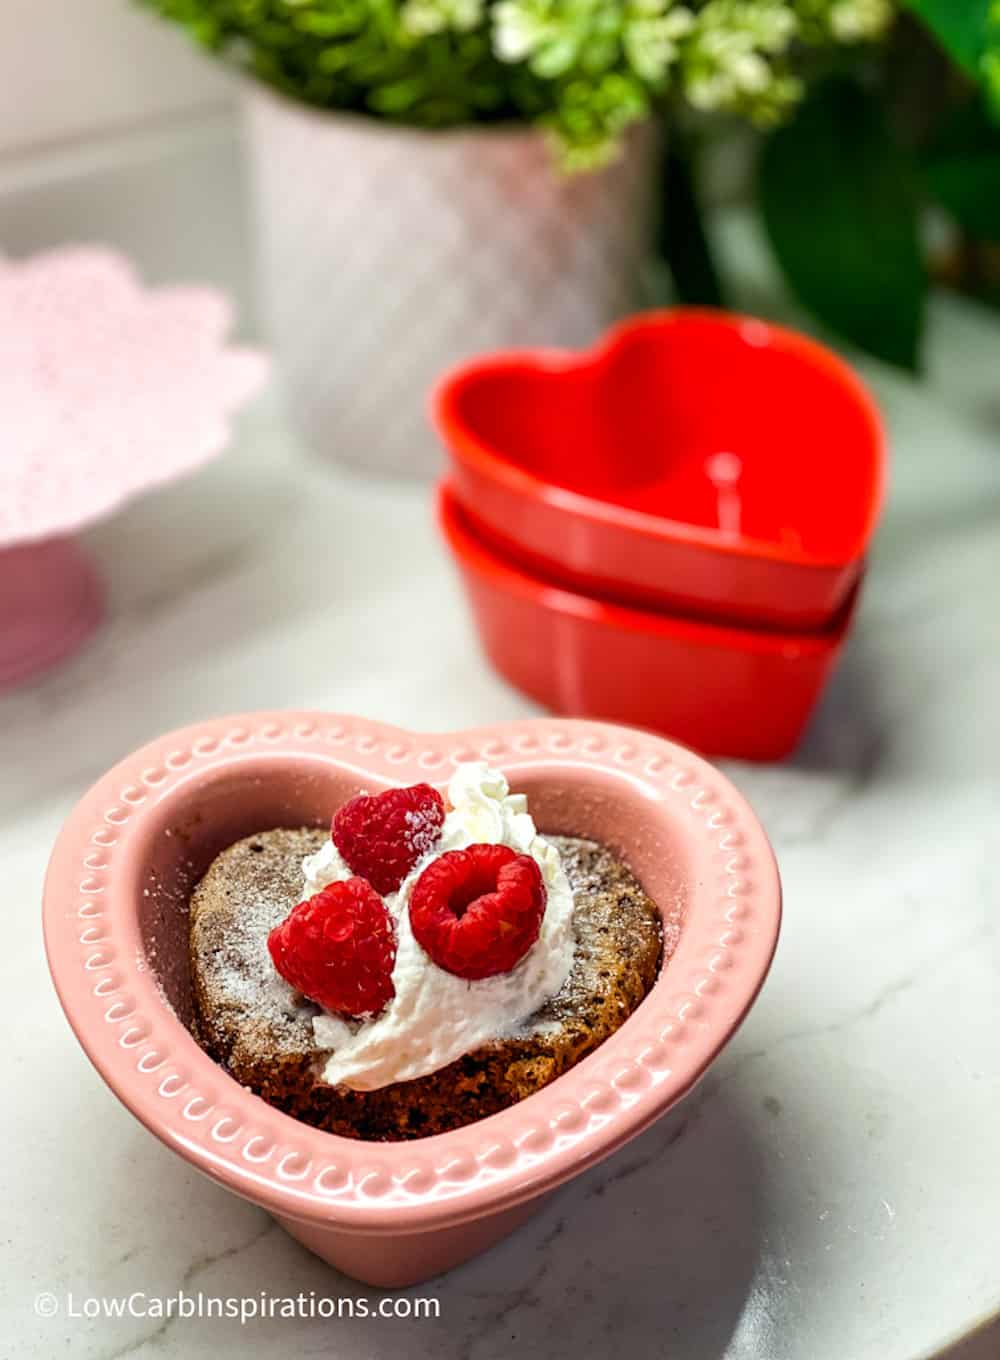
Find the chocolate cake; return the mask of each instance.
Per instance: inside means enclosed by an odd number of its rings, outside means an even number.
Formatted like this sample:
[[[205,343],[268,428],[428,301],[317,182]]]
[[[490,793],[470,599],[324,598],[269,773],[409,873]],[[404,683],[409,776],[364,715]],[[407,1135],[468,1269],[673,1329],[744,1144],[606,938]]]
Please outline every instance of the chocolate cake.
[[[269,930],[283,920],[303,895],[302,858],[317,851],[329,837],[324,829],[270,830],[237,842],[217,856],[191,897],[190,952],[197,1007],[198,1038],[203,1047],[240,1082],[289,1115],[336,1134],[370,1140],[411,1139],[454,1129],[499,1111],[544,1086],[586,1055],[617,1029],[646,996],[659,970],[665,940],[660,913],[621,858],[590,840],[552,836],[574,893],[576,946],[572,968],[561,989],[516,1032],[486,1044],[430,1074],[368,1091],[329,1086],[316,1078],[319,1054],[311,1025],[320,1008],[289,989],[269,966],[265,942]]]

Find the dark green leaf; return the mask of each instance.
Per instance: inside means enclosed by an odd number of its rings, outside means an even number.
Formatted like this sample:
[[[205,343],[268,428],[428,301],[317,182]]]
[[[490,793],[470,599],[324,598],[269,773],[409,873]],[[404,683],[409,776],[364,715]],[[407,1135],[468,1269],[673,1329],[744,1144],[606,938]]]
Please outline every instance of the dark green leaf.
[[[980,239],[1000,241],[1000,128],[990,120],[981,104],[975,101],[956,111],[921,161],[925,182],[932,197],[939,201],[967,233]]]
[[[668,135],[662,186],[663,201],[660,237],[661,249],[672,275],[677,299],[686,304],[720,306],[724,304],[722,285],[713,257],[696,188],[693,165],[689,152],[679,141],[679,133],[671,131]]]
[[[929,191],[971,236],[984,240],[1000,241],[1000,153],[994,152],[991,156],[981,153],[970,153],[929,164],[925,172]]]
[[[854,82],[839,79],[819,86],[803,105],[794,121],[774,132],[763,147],[759,168],[759,195],[768,236],[791,287],[805,306],[837,333],[881,358],[911,369],[917,366],[926,290],[926,275],[918,241],[918,198],[915,173],[908,158],[891,136],[880,104]]]

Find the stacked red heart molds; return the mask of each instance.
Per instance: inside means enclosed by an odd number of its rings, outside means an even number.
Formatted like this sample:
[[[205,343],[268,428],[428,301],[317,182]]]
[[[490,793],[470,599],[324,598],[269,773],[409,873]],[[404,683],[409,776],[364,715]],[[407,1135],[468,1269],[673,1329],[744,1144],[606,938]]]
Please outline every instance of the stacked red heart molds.
[[[830,351],[801,335],[757,320],[696,308],[646,314],[616,327],[588,354],[515,353],[484,356],[447,374],[434,395],[433,416],[450,455],[450,474],[439,497],[442,528],[465,579],[487,651],[506,678],[556,710],[650,725],[709,752],[759,759],[778,759],[794,748],[845,638],[883,496],[886,463],[882,425],[873,400],[849,367]]]

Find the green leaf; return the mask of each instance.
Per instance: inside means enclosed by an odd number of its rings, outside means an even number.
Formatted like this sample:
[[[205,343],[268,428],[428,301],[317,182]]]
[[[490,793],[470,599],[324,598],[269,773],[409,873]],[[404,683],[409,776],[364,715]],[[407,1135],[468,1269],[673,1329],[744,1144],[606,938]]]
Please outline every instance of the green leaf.
[[[1000,152],[991,153],[974,152],[929,164],[924,172],[932,197],[938,200],[970,236],[983,240],[1000,242]]]
[[[758,168],[758,190],[766,231],[787,280],[803,304],[836,333],[881,358],[911,370],[917,367],[927,282],[918,239],[918,197],[915,172],[908,157],[891,136],[881,105],[855,82],[837,78],[816,88],[792,122],[776,130],[764,144]]]
[[[941,203],[967,233],[982,240],[1000,241],[1000,129],[992,122],[979,102],[974,101],[953,113],[935,142],[922,159],[924,180],[931,196]]]
[[[695,170],[688,150],[679,141],[680,133],[669,129],[663,169],[662,186],[663,201],[660,234],[660,248],[672,275],[677,300],[686,304],[724,306],[723,290],[707,233],[695,181]]]
[[[905,6],[920,18],[958,65],[977,81],[981,76],[981,60],[987,45],[990,22],[991,0],[904,0]]]

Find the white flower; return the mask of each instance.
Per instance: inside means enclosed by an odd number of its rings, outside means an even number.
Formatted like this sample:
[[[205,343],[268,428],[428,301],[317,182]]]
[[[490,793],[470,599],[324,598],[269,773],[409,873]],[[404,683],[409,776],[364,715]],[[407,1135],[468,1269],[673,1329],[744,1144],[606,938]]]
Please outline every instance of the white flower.
[[[671,7],[668,0],[637,0],[630,8],[635,17],[626,23],[623,40],[624,51],[629,64],[639,77],[651,83],[662,79],[679,54],[678,40],[688,35],[694,27],[695,19],[691,11],[683,7]]]
[[[887,26],[892,16],[892,10],[889,0],[836,0],[829,13],[829,29],[834,38],[845,43],[861,41],[879,36]]]
[[[746,104],[766,110],[793,97],[793,85],[783,72],[775,70],[771,58],[782,57],[799,28],[795,14],[782,0],[712,0],[698,13],[691,35],[684,44],[681,59],[687,96],[694,107],[708,111]]]
[[[514,63],[522,61],[534,53],[551,35],[551,29],[536,11],[530,9],[519,0],[501,0],[493,9],[494,26],[493,35],[493,45],[496,56],[503,61]]]
[[[613,69],[621,54],[640,79],[656,85],[679,55],[679,41],[692,31],[696,19],[690,10],[669,0],[502,0],[493,7],[494,50],[499,59],[509,62],[529,60],[536,75],[555,79],[579,64],[591,74]]]
[[[447,31],[468,32],[479,26],[484,16],[483,0],[406,0],[401,12],[402,27],[412,36],[419,38]]]

